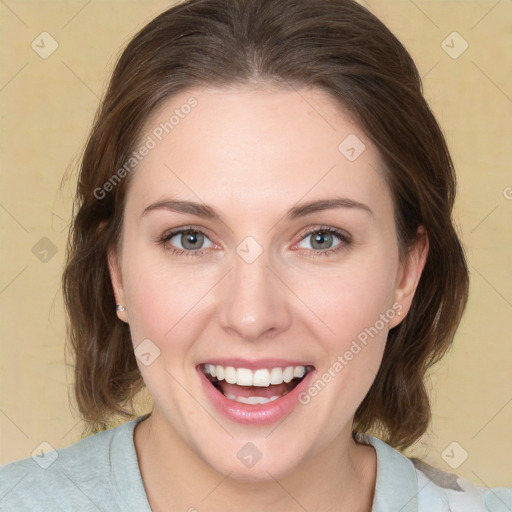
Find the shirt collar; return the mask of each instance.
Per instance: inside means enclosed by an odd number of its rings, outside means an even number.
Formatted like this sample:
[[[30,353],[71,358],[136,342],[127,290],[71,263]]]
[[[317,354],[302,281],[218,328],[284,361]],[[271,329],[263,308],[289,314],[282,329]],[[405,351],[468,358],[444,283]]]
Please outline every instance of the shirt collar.
[[[144,486],[138,463],[134,440],[134,430],[137,424],[149,416],[149,413],[134,420],[127,422],[117,429],[116,435],[112,438],[109,455],[110,461],[111,478],[114,484],[113,489],[121,510],[132,512],[151,512]]]
[[[357,440],[374,447],[377,455],[377,474],[374,498],[371,512],[418,512],[418,483],[415,469],[411,461],[399,452],[384,442],[368,434],[357,434]]]

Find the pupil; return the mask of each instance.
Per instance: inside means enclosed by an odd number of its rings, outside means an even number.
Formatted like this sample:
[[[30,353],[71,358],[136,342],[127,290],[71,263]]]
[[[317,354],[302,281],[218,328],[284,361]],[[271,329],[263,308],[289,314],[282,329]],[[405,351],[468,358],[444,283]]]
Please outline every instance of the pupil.
[[[331,246],[332,242],[332,234],[331,234],[327,232],[317,232],[317,233],[314,237],[312,245],[314,248],[323,249],[328,248]],[[323,244],[327,244],[327,247],[321,245]],[[320,247],[315,247],[315,245],[320,245]]]
[[[201,245],[202,240],[203,236],[199,233],[191,232],[187,232],[182,234],[182,244],[184,248],[189,249],[197,249],[196,245]]]

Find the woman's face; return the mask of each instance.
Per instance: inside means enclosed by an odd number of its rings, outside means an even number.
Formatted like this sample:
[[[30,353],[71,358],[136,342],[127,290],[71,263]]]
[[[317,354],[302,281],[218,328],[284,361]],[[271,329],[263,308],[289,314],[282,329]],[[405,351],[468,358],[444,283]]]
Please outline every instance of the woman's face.
[[[242,479],[264,479],[284,475],[338,443],[348,443],[355,411],[371,386],[380,365],[388,331],[406,315],[425,257],[413,252],[408,265],[400,266],[391,195],[385,182],[379,157],[370,141],[323,91],[252,89],[241,87],[226,89],[192,89],[170,98],[147,122],[136,158],[140,161],[134,170],[126,201],[122,243],[116,259],[111,253],[111,270],[117,301],[127,308],[119,317],[129,323],[141,373],[154,401],[154,419],[176,439],[217,471]]]

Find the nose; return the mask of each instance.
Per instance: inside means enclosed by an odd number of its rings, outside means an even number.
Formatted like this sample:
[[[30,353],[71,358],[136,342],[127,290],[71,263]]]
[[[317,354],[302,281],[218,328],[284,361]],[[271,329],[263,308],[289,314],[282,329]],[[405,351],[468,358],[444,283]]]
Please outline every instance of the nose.
[[[248,341],[255,341],[261,338],[273,337],[289,328],[291,321],[289,297],[290,292],[283,283],[284,279],[271,267],[265,251],[254,261],[249,263],[237,254],[234,255],[234,264],[232,269],[226,277],[223,289],[223,295],[219,311],[219,318],[222,328],[231,334]]]

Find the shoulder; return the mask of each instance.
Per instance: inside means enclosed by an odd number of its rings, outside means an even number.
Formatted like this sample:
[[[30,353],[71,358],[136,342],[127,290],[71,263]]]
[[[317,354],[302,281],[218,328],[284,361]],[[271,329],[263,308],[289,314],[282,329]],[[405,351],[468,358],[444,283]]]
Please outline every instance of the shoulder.
[[[0,511],[49,510],[63,508],[70,511],[72,506],[78,510],[101,510],[106,503],[115,500],[113,480],[115,477],[112,464],[116,441],[118,445],[133,443],[133,434],[134,422],[128,422],[118,427],[89,436],[66,448],[34,455],[29,458],[14,462],[0,467]],[[115,505],[108,510],[119,510]]]
[[[385,512],[396,509],[405,512],[512,512],[512,488],[492,488],[480,487],[457,475],[439,470],[417,459],[410,459],[381,440],[366,434],[358,434],[356,439],[371,445],[375,448],[377,456],[377,476],[374,501],[372,512]]]
[[[419,512],[434,510],[448,510],[452,512],[503,512],[512,510],[512,489],[503,487],[493,488],[480,487],[465,479],[455,474],[443,471],[427,464],[417,459],[411,459],[416,471],[418,483]]]

